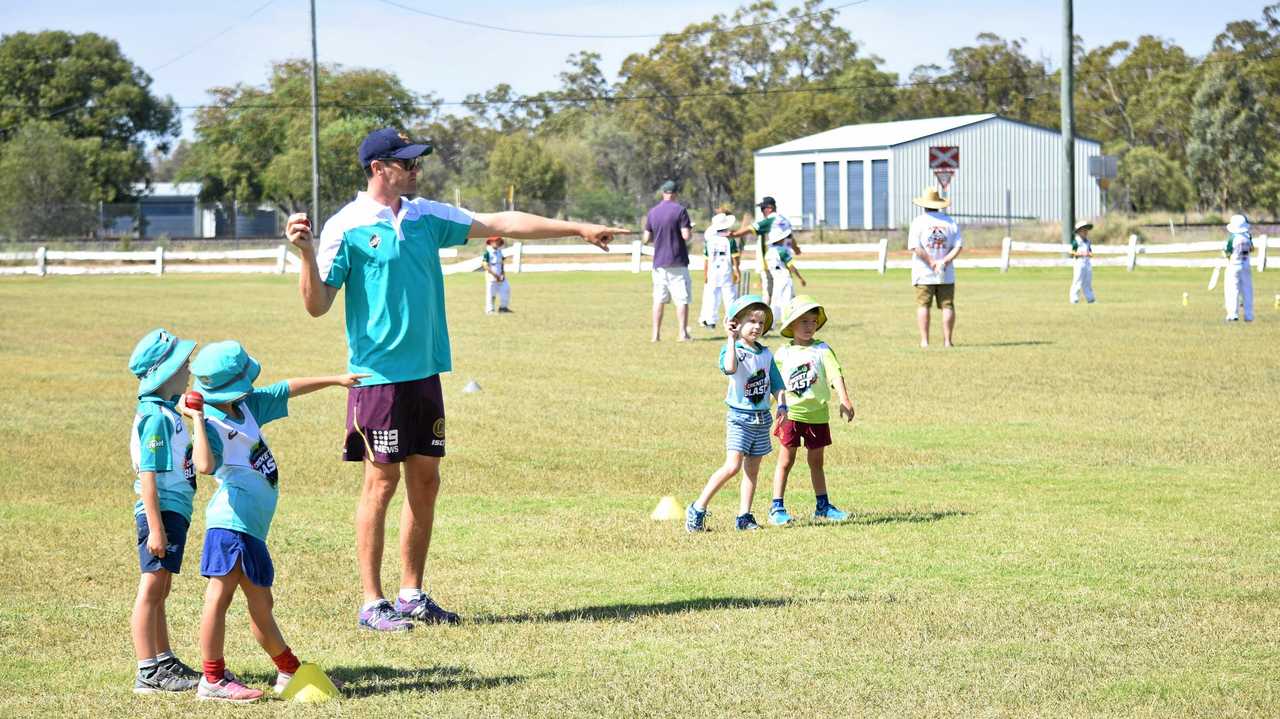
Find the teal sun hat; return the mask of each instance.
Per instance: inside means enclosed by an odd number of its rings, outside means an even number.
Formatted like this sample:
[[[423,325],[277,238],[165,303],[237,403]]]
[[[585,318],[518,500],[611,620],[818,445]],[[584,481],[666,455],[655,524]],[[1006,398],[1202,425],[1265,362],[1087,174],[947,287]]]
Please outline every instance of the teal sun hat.
[[[194,389],[202,394],[207,403],[224,404],[235,402],[251,392],[261,369],[260,364],[246,352],[239,342],[228,340],[207,345],[197,354],[191,365],[191,371],[195,378]]]
[[[727,311],[728,316],[737,321],[742,313],[749,309],[761,309],[765,314],[765,320],[762,332],[767,332],[772,328],[774,320],[772,310],[762,296],[754,294],[747,294],[736,299],[729,307]]]
[[[192,353],[196,345],[195,340],[183,340],[164,329],[158,328],[149,332],[137,343],[130,356],[129,369],[139,380],[138,397],[154,394],[169,378],[179,371]]]

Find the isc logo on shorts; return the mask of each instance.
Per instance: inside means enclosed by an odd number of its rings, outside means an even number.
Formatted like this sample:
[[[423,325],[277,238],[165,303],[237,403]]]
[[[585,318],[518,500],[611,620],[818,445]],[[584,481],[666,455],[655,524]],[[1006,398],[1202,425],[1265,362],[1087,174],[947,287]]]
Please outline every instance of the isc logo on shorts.
[[[399,434],[397,429],[392,429],[388,430],[370,430],[370,438],[373,451],[382,454],[395,454],[399,452]]]

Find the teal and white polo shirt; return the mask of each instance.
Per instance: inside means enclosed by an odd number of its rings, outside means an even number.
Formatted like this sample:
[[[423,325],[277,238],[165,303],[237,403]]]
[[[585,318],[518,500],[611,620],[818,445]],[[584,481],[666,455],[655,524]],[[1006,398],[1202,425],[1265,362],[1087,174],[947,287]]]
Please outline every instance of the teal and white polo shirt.
[[[166,402],[157,396],[140,397],[133,423],[130,439],[131,458],[135,474],[146,471],[155,472],[159,510],[179,513],[189,521],[192,514],[193,501],[196,490],[196,475],[192,458],[193,452],[191,436],[171,403]],[[133,508],[135,516],[144,514],[145,509],[140,497]],[[134,492],[141,496],[141,478],[135,478]]]
[[[451,370],[451,353],[446,319],[443,278],[437,250],[465,243],[474,217],[468,210],[428,200],[402,198],[399,216],[363,192],[325,223],[321,233],[317,259],[320,278],[335,289],[345,287],[345,315],[349,372],[370,374],[361,384],[370,385],[418,380]]]

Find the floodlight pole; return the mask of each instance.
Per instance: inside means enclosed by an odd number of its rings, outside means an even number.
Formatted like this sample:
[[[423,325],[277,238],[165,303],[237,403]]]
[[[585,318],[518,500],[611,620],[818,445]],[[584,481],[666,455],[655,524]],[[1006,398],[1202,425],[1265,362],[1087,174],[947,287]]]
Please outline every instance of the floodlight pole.
[[[1070,245],[1074,234],[1075,214],[1074,181],[1075,173],[1075,156],[1073,98],[1073,54],[1074,48],[1073,25],[1073,0],[1063,0],[1063,61],[1061,75],[1061,118],[1064,158],[1063,172],[1061,180],[1063,184],[1061,204],[1062,218],[1062,236],[1064,244]]]
[[[318,75],[318,53],[317,48],[315,0],[310,0],[311,38],[311,76],[310,80],[311,90],[311,158],[312,170],[311,215],[313,226],[321,221],[319,191],[319,166]]]

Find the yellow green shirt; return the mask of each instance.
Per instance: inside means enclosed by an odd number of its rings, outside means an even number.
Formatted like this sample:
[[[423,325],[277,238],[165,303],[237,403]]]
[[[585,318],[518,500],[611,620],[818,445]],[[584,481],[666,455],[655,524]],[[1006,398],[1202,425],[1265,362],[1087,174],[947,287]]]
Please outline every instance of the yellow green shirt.
[[[829,421],[828,403],[831,398],[831,389],[837,379],[842,378],[842,370],[833,350],[824,342],[815,339],[810,346],[797,345],[793,341],[775,350],[774,360],[785,386],[789,419],[808,424],[823,424]]]

